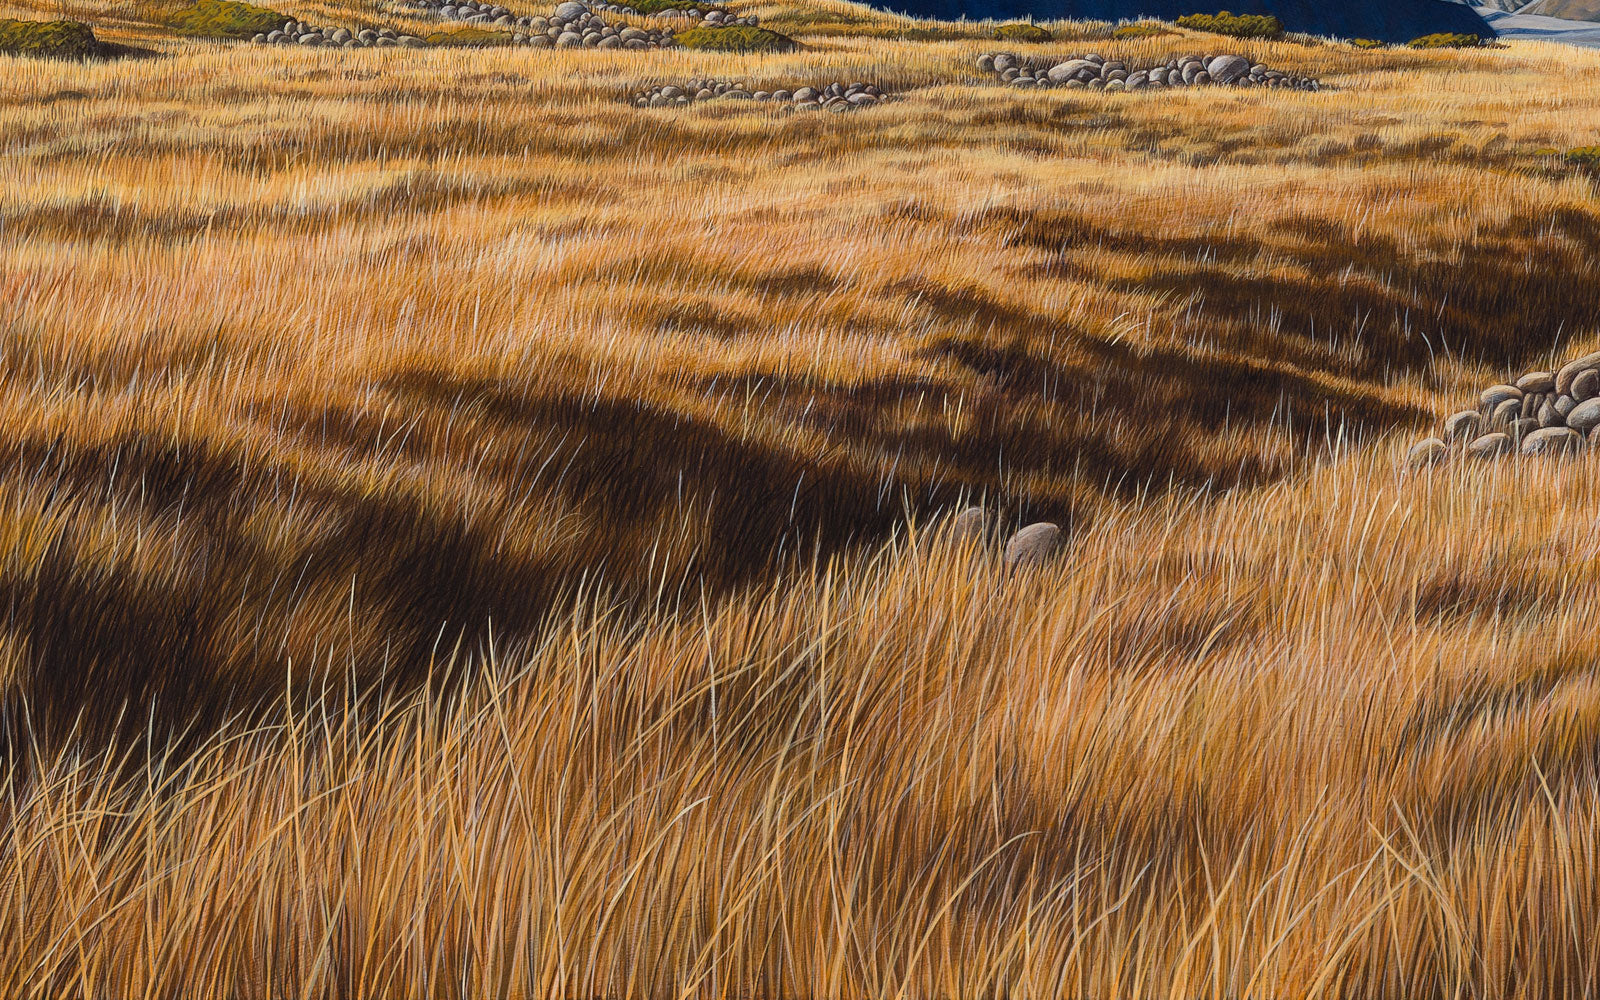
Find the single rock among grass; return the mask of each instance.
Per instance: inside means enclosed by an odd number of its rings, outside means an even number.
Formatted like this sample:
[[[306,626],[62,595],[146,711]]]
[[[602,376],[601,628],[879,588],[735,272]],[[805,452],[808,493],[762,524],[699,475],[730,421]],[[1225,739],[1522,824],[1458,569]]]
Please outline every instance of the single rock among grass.
[[[1447,439],[1454,440],[1471,440],[1477,435],[1483,419],[1479,412],[1471,410],[1456,412],[1444,422],[1444,434]]]
[[[1043,564],[1055,556],[1062,544],[1062,533],[1057,525],[1047,522],[1039,522],[1023,528],[1014,534],[1007,544],[1004,557],[1007,565],[1014,567]]]
[[[974,506],[961,511],[950,520],[949,533],[952,542],[958,546],[980,543],[987,533],[988,523],[987,514],[983,508]]]
[[[1431,437],[1418,442],[1407,451],[1404,465],[1409,469],[1417,469],[1427,467],[1444,461],[1449,455],[1448,447],[1442,439]]]

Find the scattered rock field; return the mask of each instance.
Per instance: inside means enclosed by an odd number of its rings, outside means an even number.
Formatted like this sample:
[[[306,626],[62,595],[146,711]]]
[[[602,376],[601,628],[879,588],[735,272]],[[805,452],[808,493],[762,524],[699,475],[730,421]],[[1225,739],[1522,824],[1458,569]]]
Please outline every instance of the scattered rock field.
[[[1404,464],[1414,469],[1459,459],[1492,460],[1506,456],[1575,455],[1600,445],[1600,351],[1579,357],[1556,371],[1531,371],[1511,383],[1490,386],[1481,392],[1475,407],[1458,411],[1444,420],[1440,436],[1426,438],[1410,447]]]
[[[390,28],[356,30],[318,26],[290,20],[281,28],[268,33],[259,33],[251,39],[257,44],[299,45],[309,47],[354,48],[395,47],[426,48],[428,43],[419,37],[399,33]]]
[[[1318,80],[1286,74],[1252,62],[1244,56],[1232,54],[1178,57],[1158,66],[1138,67],[1122,60],[1109,60],[1095,53],[1057,61],[1031,62],[1011,52],[981,54],[976,61],[980,72],[991,74],[1010,86],[1021,87],[1105,90],[1111,92],[1174,89],[1212,85],[1273,88],[1313,91],[1320,89]]]
[[[653,30],[629,26],[618,27],[607,23],[600,15],[576,0],[561,3],[547,16],[517,16],[507,7],[477,0],[409,0],[411,6],[441,18],[485,28],[500,28],[509,32],[511,44],[533,47],[585,47],[601,49],[619,48],[636,50],[671,47],[674,43],[672,29]]]
[[[652,17],[693,21],[712,27],[741,26],[758,27],[758,18],[753,15],[740,17],[723,8],[714,8],[710,10],[672,8],[645,14],[628,5],[603,2],[596,4],[594,9],[602,13],[640,17]]]
[[[844,84],[836,82],[820,86],[802,86],[796,89],[753,90],[745,82],[713,79],[692,79],[680,85],[668,84],[631,94],[629,99],[637,107],[643,108],[682,105],[715,100],[727,101],[750,100],[788,105],[798,109],[818,108],[840,112],[867,107],[893,99],[875,86],[859,83]]]

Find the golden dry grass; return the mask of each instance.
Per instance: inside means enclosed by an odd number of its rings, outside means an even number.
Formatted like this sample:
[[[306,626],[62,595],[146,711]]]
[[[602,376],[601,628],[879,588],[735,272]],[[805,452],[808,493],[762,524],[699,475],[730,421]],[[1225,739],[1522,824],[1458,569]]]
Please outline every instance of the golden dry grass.
[[[1528,44],[1472,53],[1367,52],[1313,41],[1227,45],[1333,85],[1332,93],[1199,91],[1148,97],[1003,91],[969,70],[981,40],[887,41],[904,24],[837,4],[743,5],[802,37],[804,51],[768,57],[577,52],[294,52],[165,40],[141,5],[81,5],[102,38],[156,48],[161,58],[86,65],[0,61],[0,642],[11,745],[0,868],[0,983],[6,996],[1536,997],[1597,989],[1592,549],[1598,468],[1518,464],[1396,480],[1392,441],[1474,387],[1591,347],[1600,330],[1600,218],[1594,180],[1541,152],[1600,142],[1600,55]],[[1045,516],[1071,528],[1071,558],[1021,580],[940,546],[878,548],[898,531],[976,496],[1009,524]],[[786,115],[756,104],[640,112],[622,100],[634,88],[708,73],[775,85],[859,78],[900,94],[896,103],[848,115]],[[1093,45],[1144,60],[1220,44],[1181,34]],[[284,8],[309,20],[395,19],[331,4]]]

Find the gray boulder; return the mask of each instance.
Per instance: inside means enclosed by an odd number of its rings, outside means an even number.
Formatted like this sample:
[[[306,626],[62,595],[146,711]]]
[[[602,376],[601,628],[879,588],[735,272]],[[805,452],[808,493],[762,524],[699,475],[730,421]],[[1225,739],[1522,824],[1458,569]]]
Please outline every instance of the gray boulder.
[[[1540,428],[1522,439],[1521,452],[1526,455],[1563,455],[1580,453],[1585,448],[1586,442],[1584,436],[1569,427]]]
[[[1600,369],[1600,352],[1594,352],[1575,359],[1564,366],[1557,372],[1555,390],[1564,394],[1570,394],[1574,381],[1579,374],[1585,371]]]
[[[1083,59],[1075,59],[1057,64],[1048,70],[1047,75],[1050,80],[1055,83],[1064,83],[1075,78],[1084,70],[1092,70],[1096,68],[1095,64]]]
[[[553,12],[553,16],[568,22],[573,22],[588,15],[589,11],[586,5],[575,0],[568,0],[557,5]]]
[[[1039,522],[1023,528],[1014,534],[1006,545],[1004,557],[1008,566],[1038,565],[1049,561],[1061,547],[1062,533],[1057,525],[1047,522]]]
[[[1412,469],[1420,468],[1436,464],[1446,459],[1448,455],[1448,446],[1438,438],[1427,438],[1413,445],[1406,454],[1405,463],[1406,467]]]
[[[1481,423],[1481,415],[1476,411],[1468,410],[1458,412],[1447,418],[1444,424],[1444,434],[1447,439],[1456,440],[1469,440],[1476,436]]]
[[[1565,425],[1581,433],[1587,433],[1596,427],[1600,427],[1600,398],[1593,398],[1577,404],[1566,416]]]
[[[1251,67],[1250,61],[1242,56],[1234,55],[1222,55],[1211,60],[1207,65],[1206,70],[1214,82],[1225,85],[1232,83],[1240,78],[1248,75]]]
[[[958,546],[980,543],[987,532],[987,513],[980,507],[969,507],[953,517],[949,524],[949,535],[953,543]]]
[[[1577,400],[1581,401],[1590,399],[1600,396],[1600,370],[1590,369],[1580,373],[1574,378],[1571,388],[1571,395]]]
[[[1529,372],[1517,380],[1516,387],[1525,393],[1549,393],[1554,391],[1556,387],[1555,373],[1542,371],[1540,372]]]
[[[1513,441],[1509,435],[1499,432],[1481,436],[1468,445],[1465,452],[1468,457],[1476,459],[1493,459],[1509,453],[1514,449]]]

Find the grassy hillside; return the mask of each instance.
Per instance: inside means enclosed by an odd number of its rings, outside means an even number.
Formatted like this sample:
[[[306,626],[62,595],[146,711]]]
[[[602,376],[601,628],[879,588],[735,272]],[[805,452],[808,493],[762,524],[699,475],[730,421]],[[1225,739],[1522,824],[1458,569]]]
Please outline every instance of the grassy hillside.
[[[1058,41],[1005,46],[1033,56],[1095,50],[1136,62],[1222,48],[1329,85],[1323,93],[1205,89],[1155,95],[1006,89],[973,68],[991,26],[918,24],[844,4],[736,4],[804,45],[785,55],[543,50],[305,51],[173,38],[163,9],[100,0],[58,13],[162,58],[79,63],[0,60],[0,667],[12,748],[0,864],[0,978],[10,995],[905,995],[1040,995],[1329,996],[1579,995],[1593,977],[1594,865],[1570,851],[1594,826],[1587,538],[1595,469],[1520,465],[1396,480],[1393,446],[1481,385],[1600,345],[1598,180],[1557,154],[1600,143],[1600,55],[1542,46],[1427,52],[1169,34],[1110,41],[1106,26],[1050,24]],[[1012,581],[953,554],[879,549],[898,532],[976,497],[1005,525],[1046,517],[1070,528],[1074,554],[1040,577]],[[840,115],[734,102],[637,110],[631,93],[707,75],[772,88],[861,79],[897,100]],[[188,735],[161,763],[100,767],[107,736],[170,732]],[[281,11],[311,23],[437,26],[390,10],[296,2]],[[368,699],[346,716],[347,679]]]

